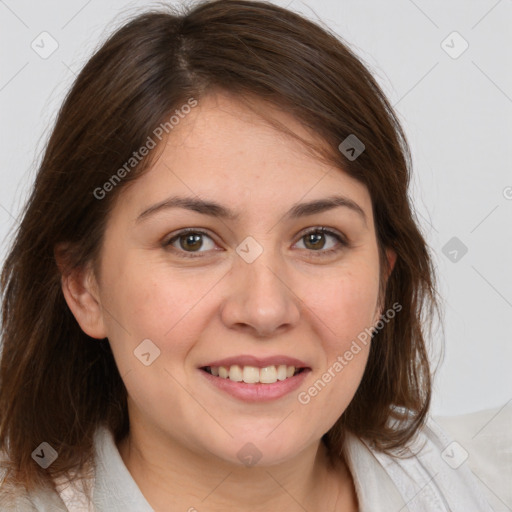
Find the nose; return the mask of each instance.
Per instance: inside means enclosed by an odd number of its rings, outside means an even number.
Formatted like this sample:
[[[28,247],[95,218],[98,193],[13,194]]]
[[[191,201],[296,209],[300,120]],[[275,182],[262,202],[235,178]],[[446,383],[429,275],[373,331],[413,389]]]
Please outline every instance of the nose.
[[[269,255],[270,251],[264,251],[254,262],[248,263],[241,258],[233,266],[228,284],[229,292],[227,297],[223,304],[221,315],[223,323],[230,329],[235,329],[260,338],[272,337],[296,326],[300,318],[300,307],[301,301],[292,288],[286,277],[283,265],[279,263],[278,258],[273,258]]]

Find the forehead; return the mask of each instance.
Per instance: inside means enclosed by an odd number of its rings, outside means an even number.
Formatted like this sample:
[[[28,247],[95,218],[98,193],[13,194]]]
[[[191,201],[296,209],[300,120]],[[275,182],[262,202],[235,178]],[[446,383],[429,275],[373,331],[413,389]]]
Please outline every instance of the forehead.
[[[148,206],[177,193],[216,201],[228,205],[237,212],[260,215],[272,209],[322,197],[336,193],[341,194],[357,202],[371,218],[371,200],[365,186],[340,169],[321,161],[309,152],[301,141],[277,129],[260,116],[268,115],[304,139],[316,144],[326,144],[289,114],[276,110],[264,103],[252,100],[253,110],[233,96],[216,94],[201,99],[196,107],[182,117],[159,147],[159,156],[152,166],[125,191],[122,203],[125,208],[141,209],[142,205]]]

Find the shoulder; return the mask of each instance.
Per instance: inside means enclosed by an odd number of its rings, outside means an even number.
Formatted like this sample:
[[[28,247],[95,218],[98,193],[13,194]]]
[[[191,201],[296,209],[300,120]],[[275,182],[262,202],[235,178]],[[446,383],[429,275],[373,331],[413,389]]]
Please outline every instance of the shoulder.
[[[0,510],[7,510],[17,512],[24,512],[35,511],[37,510],[32,503],[26,489],[22,486],[10,479],[8,475],[8,468],[9,459],[4,451],[0,451]]]
[[[512,464],[510,435],[510,410],[498,409],[445,419],[430,416],[406,448],[383,452],[374,448],[372,444],[364,441],[378,464],[393,483],[403,502],[402,509],[427,512],[470,510],[474,512],[510,511],[512,506],[510,479]],[[379,469],[370,459],[369,470],[377,474]],[[368,481],[367,472],[361,473],[363,481]]]
[[[467,465],[484,490],[489,501],[497,510],[512,510],[512,487],[511,483],[512,467],[512,400],[503,406],[455,416],[438,416],[431,419],[430,425],[432,429],[442,430],[450,436],[451,440],[450,444],[446,446],[442,455],[445,461],[452,466]]]
[[[41,489],[29,492],[23,487],[12,485],[5,486],[3,482],[0,486],[0,510],[14,512],[69,512],[69,510],[56,492],[48,488]]]
[[[8,489],[3,482],[0,486],[0,510],[7,510],[15,512],[37,512],[37,511],[27,492],[23,489],[10,486]]]
[[[7,462],[3,451],[0,455],[0,510],[14,512],[68,512],[68,510],[56,492],[49,488],[42,488],[35,491],[29,491],[21,484],[13,481],[8,477],[6,467],[3,463]]]

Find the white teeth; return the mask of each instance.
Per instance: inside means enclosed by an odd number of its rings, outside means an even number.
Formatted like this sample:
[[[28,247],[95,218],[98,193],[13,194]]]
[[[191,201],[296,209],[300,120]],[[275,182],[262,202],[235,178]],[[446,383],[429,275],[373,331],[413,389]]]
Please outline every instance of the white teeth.
[[[239,382],[243,380],[242,368],[240,366],[236,365],[232,365],[229,370],[229,376],[230,380],[236,381]]]
[[[243,381],[246,383],[255,383],[259,382],[260,379],[259,370],[257,367],[249,366],[244,366],[243,371]],[[230,370],[230,376],[231,374],[231,368]],[[233,368],[233,366],[230,367]]]
[[[273,383],[277,382],[277,371],[275,366],[268,366],[270,367],[261,368],[260,373],[260,382],[263,383]]]
[[[252,384],[257,383],[271,384],[292,377],[296,371],[296,366],[279,365],[277,366],[273,365],[262,368],[251,366],[232,365],[229,367],[222,366],[218,367],[209,367],[209,371],[213,376],[217,376],[224,379],[229,379],[236,382],[243,382]]]
[[[287,366],[285,365],[279,365],[277,369],[277,379],[281,381],[286,379],[287,377]]]

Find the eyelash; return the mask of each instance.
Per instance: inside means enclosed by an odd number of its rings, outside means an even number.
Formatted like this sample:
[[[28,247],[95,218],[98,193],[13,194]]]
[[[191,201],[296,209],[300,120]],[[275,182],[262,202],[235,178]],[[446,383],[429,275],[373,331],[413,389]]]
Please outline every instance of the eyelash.
[[[298,239],[300,240],[308,235],[322,233],[334,237],[340,245],[336,247],[328,250],[309,251],[313,257],[324,257],[333,253],[339,252],[341,250],[350,246],[347,240],[340,234],[325,227],[317,227],[306,232]],[[182,230],[162,244],[166,248],[171,248],[174,253],[179,255],[179,257],[188,258],[194,258],[201,257],[202,252],[199,251],[195,253],[188,252],[174,248],[171,244],[184,235],[192,233],[204,235],[213,240],[211,236],[206,232],[200,229],[194,228],[187,228]]]

